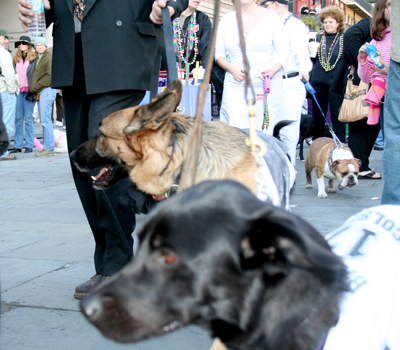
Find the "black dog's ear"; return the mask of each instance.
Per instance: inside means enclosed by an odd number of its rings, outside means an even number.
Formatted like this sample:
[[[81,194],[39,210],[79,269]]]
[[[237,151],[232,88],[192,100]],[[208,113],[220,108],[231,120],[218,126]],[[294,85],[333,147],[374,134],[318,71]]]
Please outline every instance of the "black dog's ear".
[[[152,124],[152,129],[157,129],[164,120],[175,111],[180,102],[182,94],[182,84],[180,79],[176,79],[160,94],[153,99],[150,103],[137,109],[129,125],[125,129],[125,133],[129,135],[134,132],[143,128],[144,126]]]
[[[270,275],[283,274],[292,266],[296,266],[302,268],[320,270],[324,272],[335,271],[344,269],[344,265],[339,257],[332,252],[330,247],[323,237],[310,225],[300,218],[277,208],[266,207],[255,212],[249,214],[251,218],[250,225],[250,229],[247,233],[241,244],[242,256],[242,265],[244,269],[263,268],[266,274]]]

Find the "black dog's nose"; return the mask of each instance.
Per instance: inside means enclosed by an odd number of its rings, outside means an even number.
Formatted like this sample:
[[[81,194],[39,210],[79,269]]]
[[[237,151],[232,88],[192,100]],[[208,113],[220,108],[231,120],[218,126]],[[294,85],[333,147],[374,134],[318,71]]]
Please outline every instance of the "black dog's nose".
[[[81,310],[86,317],[92,322],[96,320],[97,318],[101,317],[103,310],[102,304],[99,297],[98,296],[94,294],[95,295],[90,295],[86,297],[81,301],[80,306]]]

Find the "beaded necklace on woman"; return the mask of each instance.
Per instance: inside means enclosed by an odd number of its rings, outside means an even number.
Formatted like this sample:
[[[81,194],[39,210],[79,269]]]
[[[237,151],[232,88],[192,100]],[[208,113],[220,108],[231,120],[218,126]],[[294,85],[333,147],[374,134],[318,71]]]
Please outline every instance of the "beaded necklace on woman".
[[[328,53],[326,53],[326,34],[324,33],[321,39],[321,43],[319,48],[318,51],[318,58],[321,65],[326,72],[333,70],[340,59],[343,52],[343,35],[338,32],[335,37],[329,49]],[[332,65],[330,64],[330,60],[332,56],[334,49],[336,46],[339,41],[339,52],[334,64]]]
[[[199,52],[198,47],[198,38],[197,36],[198,26],[196,22],[196,15],[197,11],[195,9],[191,15],[190,22],[187,29],[187,35],[184,34],[178,18],[173,21],[173,28],[174,38],[173,42],[176,55],[180,67],[185,68],[187,64],[190,65],[194,63]],[[189,62],[192,52],[194,52],[193,59]]]

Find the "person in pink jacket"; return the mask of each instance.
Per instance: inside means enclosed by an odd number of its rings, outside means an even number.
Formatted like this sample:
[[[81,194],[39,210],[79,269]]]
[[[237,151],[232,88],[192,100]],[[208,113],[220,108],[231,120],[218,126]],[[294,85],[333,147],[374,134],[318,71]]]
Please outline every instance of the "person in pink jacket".
[[[391,34],[390,24],[391,4],[391,0],[386,0],[375,5],[372,22],[371,35],[373,39],[370,44],[376,47],[380,54],[379,60],[384,67],[381,68],[376,65],[367,54],[367,45],[370,43],[365,43],[359,50],[359,54],[358,59],[359,63],[358,68],[358,73],[362,81],[366,83],[373,83],[367,95],[366,100],[370,105],[370,110],[367,123],[373,125],[379,122],[380,116],[383,118],[383,106],[390,60]],[[383,120],[381,120],[381,125],[383,125]]]

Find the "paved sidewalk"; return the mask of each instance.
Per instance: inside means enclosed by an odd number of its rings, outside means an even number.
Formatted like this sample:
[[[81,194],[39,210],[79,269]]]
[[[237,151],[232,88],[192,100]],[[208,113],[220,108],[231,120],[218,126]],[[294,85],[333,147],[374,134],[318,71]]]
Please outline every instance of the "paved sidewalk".
[[[17,161],[0,162],[0,262],[1,284],[1,321],[0,348],[4,350],[69,350],[74,349],[81,350],[125,349],[140,350],[208,350],[212,342],[208,334],[198,327],[189,327],[161,338],[133,345],[116,344],[106,339],[84,319],[79,310],[79,302],[73,298],[74,287],[95,274],[93,263],[94,242],[74,187],[67,154],[57,154],[53,157],[36,158],[34,154],[17,153]],[[301,216],[325,234],[341,225],[347,218],[363,209],[380,204],[383,180],[360,180],[359,186],[332,194],[326,199],[317,199],[317,188],[305,190],[304,163],[297,162],[298,175],[292,200],[292,211]],[[371,168],[382,173],[381,152],[373,151],[370,161]],[[138,226],[146,218],[141,214],[138,218]],[[39,137],[41,128],[37,126],[36,130]]]

